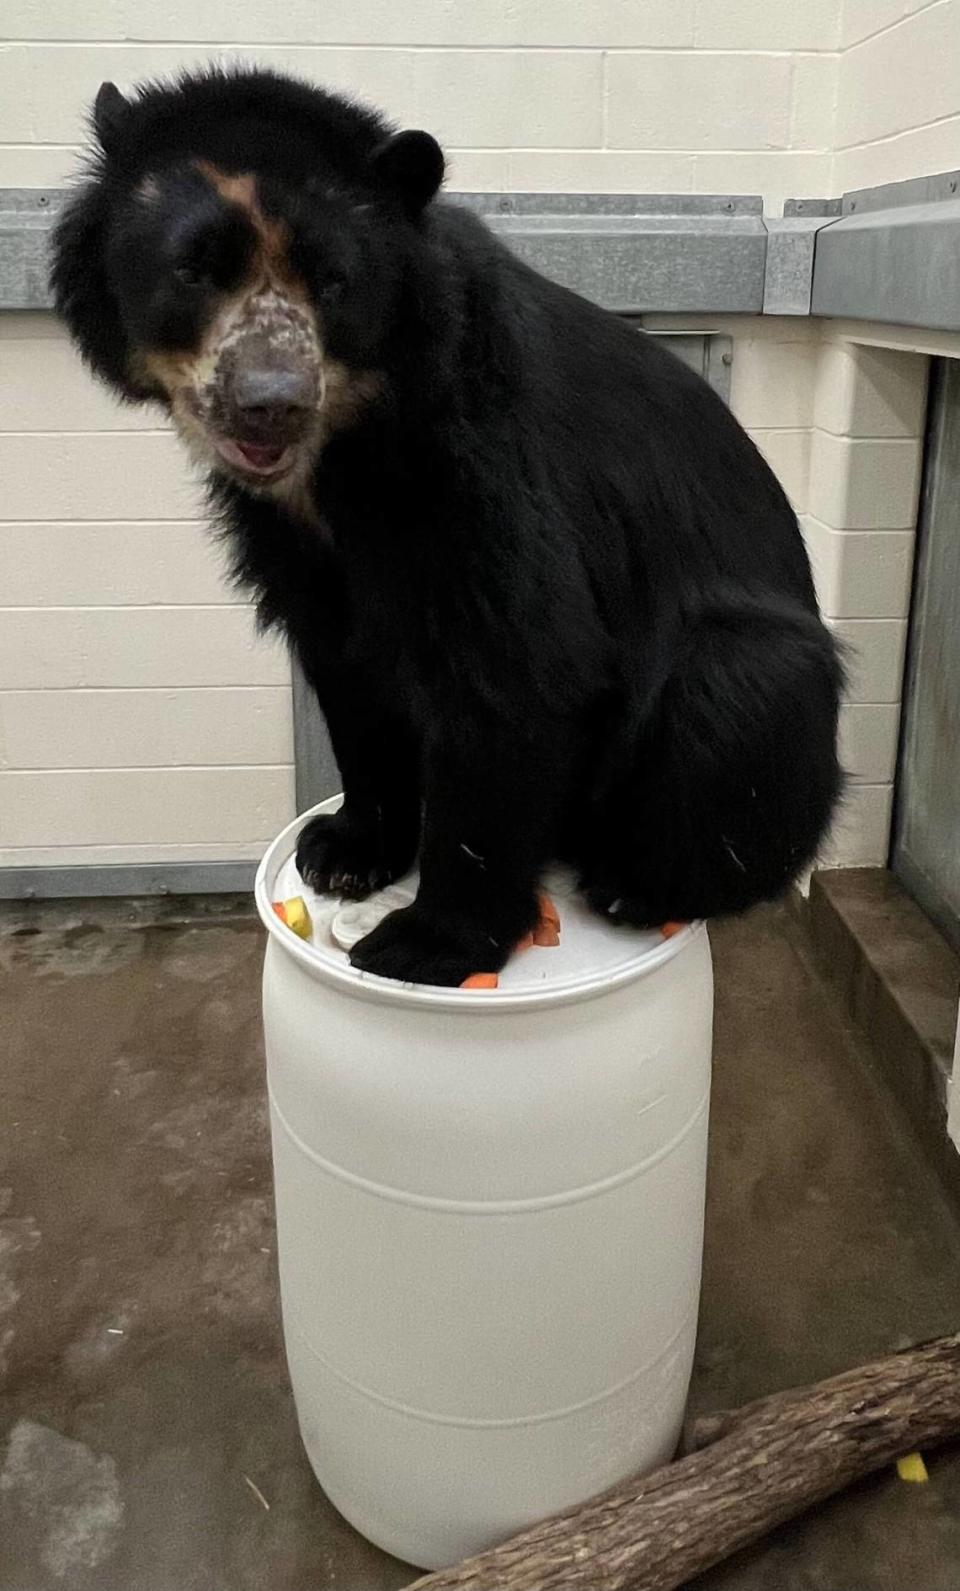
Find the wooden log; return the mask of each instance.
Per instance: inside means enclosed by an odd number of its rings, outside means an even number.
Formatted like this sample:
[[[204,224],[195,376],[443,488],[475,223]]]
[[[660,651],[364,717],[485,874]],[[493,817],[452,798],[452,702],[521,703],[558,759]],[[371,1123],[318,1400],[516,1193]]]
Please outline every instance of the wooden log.
[[[929,1449],[960,1434],[960,1338],[959,1334],[929,1342],[813,1385],[769,1397],[702,1423],[693,1438],[698,1450],[647,1475],[625,1481],[594,1500],[535,1525],[501,1545],[451,1568],[420,1577],[409,1591],[589,1591],[672,1591],[798,1513],[914,1449]]]

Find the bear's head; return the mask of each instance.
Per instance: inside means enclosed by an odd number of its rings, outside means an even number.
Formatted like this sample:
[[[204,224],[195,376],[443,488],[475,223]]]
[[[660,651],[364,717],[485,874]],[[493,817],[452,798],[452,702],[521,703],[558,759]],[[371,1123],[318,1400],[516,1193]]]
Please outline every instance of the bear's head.
[[[96,144],[88,175],[54,228],[52,280],[56,303],[91,368],[129,401],[160,400],[201,464],[254,492],[281,497],[299,488],[328,437],[352,420],[379,391],[428,205],[443,180],[443,155],[427,132],[392,132],[377,114],[340,97],[270,72],[209,70],[170,83],[145,85],[130,100],[109,82],[97,94],[92,120]]]

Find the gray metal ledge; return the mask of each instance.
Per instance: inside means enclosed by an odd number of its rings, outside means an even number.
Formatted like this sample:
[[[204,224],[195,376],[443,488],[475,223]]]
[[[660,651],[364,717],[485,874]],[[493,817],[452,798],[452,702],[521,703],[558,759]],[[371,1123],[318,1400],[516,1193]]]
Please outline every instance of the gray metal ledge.
[[[449,199],[478,211],[518,255],[540,271],[612,310],[636,314],[655,311],[760,313],[763,307],[767,236],[760,197],[515,194],[455,194]],[[0,309],[42,309],[51,306],[45,274],[49,230],[64,197],[62,190],[0,190]]]
[[[55,189],[0,189],[0,309],[36,309],[49,307],[51,303],[47,279],[48,265],[47,249],[49,232],[54,218],[64,199],[64,191]]]
[[[760,196],[541,194],[494,195],[458,193],[450,198],[479,212],[519,257],[544,274],[609,309],[630,315],[651,312],[760,313],[767,243]]]
[[[0,868],[0,900],[29,900],[81,898],[163,896],[193,894],[249,893],[252,889],[257,868],[256,861],[239,861],[124,864],[80,864],[73,866],[15,866]]]
[[[478,211],[518,255],[539,270],[610,309],[627,314],[668,313],[810,315],[863,319],[941,330],[960,330],[960,173],[948,173],[846,194],[842,199],[788,200],[783,218],[764,217],[759,196],[536,194],[451,194],[450,200]],[[48,233],[64,197],[64,190],[0,189],[0,309],[43,309],[51,307],[46,278]]]
[[[822,230],[817,239],[811,305],[813,315],[869,320],[943,331],[960,331],[960,173],[952,172],[844,194],[840,218]]]
[[[815,251],[818,234],[840,214],[840,200],[788,200],[782,218],[765,218],[767,237],[763,310],[764,314],[809,316],[811,310],[811,296]]]

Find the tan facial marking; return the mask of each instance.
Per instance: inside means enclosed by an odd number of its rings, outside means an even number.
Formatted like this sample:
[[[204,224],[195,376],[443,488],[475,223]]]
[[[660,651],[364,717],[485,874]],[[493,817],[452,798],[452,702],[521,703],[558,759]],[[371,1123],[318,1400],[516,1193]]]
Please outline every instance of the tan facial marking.
[[[130,360],[130,376],[136,386],[148,388],[160,395],[164,395],[172,402],[176,394],[195,384],[195,372],[199,357],[188,353],[156,350],[134,349]]]
[[[177,431],[201,467],[225,468],[213,438],[224,434],[223,373],[233,351],[252,336],[264,337],[316,366],[317,396],[315,412],[299,443],[295,467],[275,481],[245,484],[257,495],[272,498],[294,518],[319,525],[311,484],[313,464],[332,435],[350,424],[381,390],[382,378],[375,370],[356,370],[329,355],[324,349],[322,330],[303,283],[291,273],[288,253],[290,237],[286,223],[265,217],[260,207],[254,174],[226,175],[208,162],[198,161],[195,166],[226,202],[244,210],[258,242],[244,282],[228,296],[221,297],[196,349],[136,351],[130,372],[134,383],[167,399]],[[141,196],[149,199],[151,179],[146,179]]]
[[[354,370],[337,360],[324,356],[322,364],[323,388],[322,413],[325,440],[336,431],[349,424],[365,405],[380,393],[383,379],[375,370]]]
[[[289,230],[284,222],[264,216],[256,189],[256,177],[251,173],[228,175],[207,161],[199,160],[195,164],[197,169],[226,202],[242,210],[249,220],[257,238],[258,247],[253,266],[254,273],[276,283],[282,283],[288,291],[294,286],[302,297],[303,289],[291,272],[288,255],[290,239]]]

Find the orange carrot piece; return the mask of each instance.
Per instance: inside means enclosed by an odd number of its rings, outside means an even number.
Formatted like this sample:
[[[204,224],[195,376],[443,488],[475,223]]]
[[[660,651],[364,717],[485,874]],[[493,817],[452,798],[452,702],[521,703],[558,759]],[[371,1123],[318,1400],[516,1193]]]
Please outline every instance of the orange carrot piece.
[[[497,989],[499,981],[498,975],[494,973],[477,973],[470,976],[461,983],[460,988],[465,989]]]
[[[688,925],[684,922],[680,921],[670,921],[662,925],[660,930],[663,938],[667,939],[671,938],[683,930]]]
[[[560,918],[556,905],[546,893],[540,891],[538,898],[540,917],[541,922],[553,923],[559,932]]]

